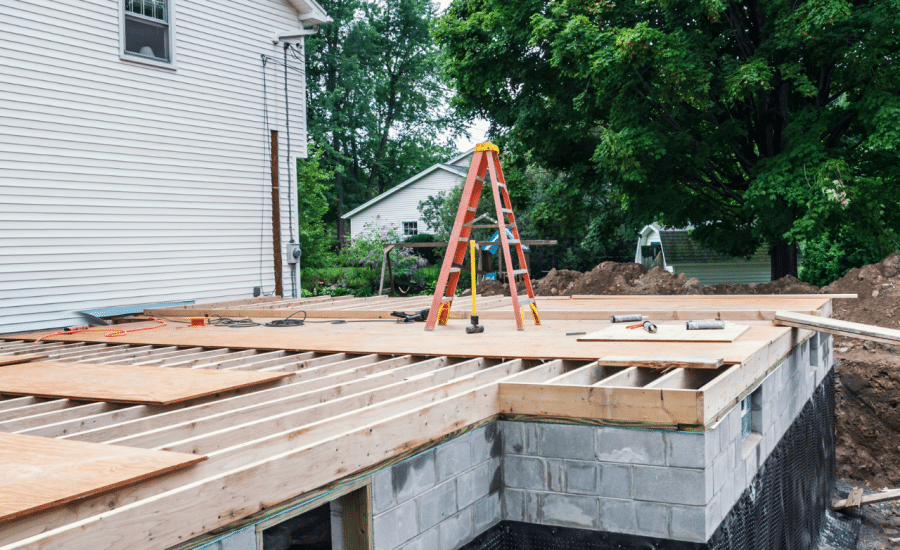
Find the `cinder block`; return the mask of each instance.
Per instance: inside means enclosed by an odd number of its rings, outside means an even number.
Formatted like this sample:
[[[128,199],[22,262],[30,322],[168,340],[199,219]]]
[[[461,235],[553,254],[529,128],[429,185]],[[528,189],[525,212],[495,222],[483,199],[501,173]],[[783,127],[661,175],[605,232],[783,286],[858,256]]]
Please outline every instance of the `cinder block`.
[[[759,449],[757,446],[757,449],[749,453],[742,465],[745,470],[745,477],[749,480],[753,479],[759,469],[760,463],[760,456]]]
[[[455,550],[468,542],[474,537],[472,513],[472,508],[470,507],[457,513],[441,523],[438,528],[440,550]]]
[[[811,349],[817,349],[821,346],[820,333],[815,331],[814,331],[811,336],[809,340],[810,345]]]
[[[539,498],[539,515],[542,524],[566,526],[594,529],[599,529],[598,498],[550,493],[540,493]]]
[[[663,504],[646,502],[634,501],[636,524],[637,529],[635,534],[639,534],[643,536],[662,538],[669,538],[669,507]]]
[[[666,465],[665,451],[666,447],[663,437],[663,432],[647,430],[607,428],[597,432],[597,452],[596,456],[600,461],[652,465]]]
[[[709,502],[713,495],[712,469],[702,470],[665,467],[641,466],[633,466],[633,498],[637,500],[650,501],[662,503],[696,505],[702,506]]]
[[[530,491],[526,491],[525,496],[525,510],[524,521],[531,523],[540,523],[539,510],[540,512],[540,498],[544,493]]]
[[[386,468],[371,475],[372,484],[373,514],[377,515],[385,511],[396,504],[394,497],[392,486],[392,477],[391,468]]]
[[[489,461],[483,462],[460,475],[457,479],[457,505],[460,510],[485,497],[492,492],[498,492],[500,485],[500,459],[496,458]]]
[[[496,492],[476,502],[473,506],[473,519],[474,537],[479,535],[497,523],[502,519],[500,493]]]
[[[670,509],[671,516],[670,523],[670,538],[674,540],[707,543],[706,530],[706,509],[702,506],[672,506]]]
[[[207,547],[211,550],[256,550],[257,546],[255,527],[251,526],[230,534],[227,537],[220,540]]]
[[[595,458],[594,445],[594,433],[604,430],[596,427],[576,425],[541,423],[533,423],[525,428],[526,442],[526,449],[530,455],[552,458],[574,459],[589,460]]]
[[[713,492],[715,493],[721,490],[722,486],[731,481],[733,474],[733,469],[728,469],[728,455],[731,454],[727,451],[719,455],[712,465],[713,477],[713,483],[714,487]]]
[[[503,468],[503,478],[505,487],[520,488],[538,490],[545,490],[547,487],[546,466],[543,460],[539,458],[511,455],[504,457]]]
[[[409,542],[403,545],[399,550],[436,550],[439,546],[438,528],[433,528],[413,539]]]
[[[726,417],[729,423],[730,440],[725,447],[721,448],[722,451],[726,450],[735,440],[740,441],[742,436],[742,424],[740,406],[738,405],[731,410]]]
[[[725,450],[732,439],[731,423],[727,415],[719,421],[716,427],[719,435],[719,443],[717,455]]]
[[[746,475],[746,467],[742,464],[740,467],[736,468],[734,473],[735,501],[739,498],[748,485]]]
[[[635,501],[629,500],[600,498],[599,503],[599,508],[600,528],[605,531],[616,533],[631,534],[637,533],[637,525],[635,505]]]
[[[472,466],[472,447],[470,434],[465,434],[446,443],[440,446],[435,449],[435,459],[437,478],[438,483],[444,481],[468,469]]]
[[[509,455],[509,454],[520,455],[526,453],[524,433],[524,423],[520,422],[504,421],[501,424],[501,434],[503,453]]]
[[[502,455],[503,449],[503,441],[501,425],[507,422],[494,422],[486,426],[478,429],[471,433],[472,456],[472,464],[478,464],[492,458],[498,458]]]
[[[602,497],[619,498],[631,498],[633,493],[632,489],[633,481],[633,467],[628,465],[604,463],[598,464],[598,489],[597,494]]]
[[[419,534],[415,501],[409,500],[373,518],[373,528],[374,550],[394,550],[402,544],[410,540]]]
[[[420,533],[429,529],[458,511],[457,505],[456,480],[449,480],[415,498],[418,514],[418,528]]]
[[[501,490],[502,515],[503,519],[513,521],[525,521],[525,490],[506,488],[506,487]]]
[[[392,469],[392,481],[395,497],[398,504],[404,502],[417,495],[421,494],[435,486],[436,478],[434,459],[434,451],[433,449],[396,465]]]
[[[599,475],[599,468],[598,463],[582,461],[565,461],[565,492],[576,494],[597,495],[597,482]]]
[[[718,433],[711,437],[710,432],[700,433],[678,432],[665,432],[663,436],[666,449],[666,464],[670,466],[689,468],[704,468],[714,460],[718,450]]]
[[[722,510],[722,492],[713,497],[713,500],[706,506],[705,515],[705,527],[706,531],[705,535],[707,539],[712,535],[724,516]]]
[[[552,458],[546,460],[547,464],[548,480],[548,487],[550,491],[557,492],[563,492],[565,487],[564,470],[564,461],[561,459],[556,459]]]

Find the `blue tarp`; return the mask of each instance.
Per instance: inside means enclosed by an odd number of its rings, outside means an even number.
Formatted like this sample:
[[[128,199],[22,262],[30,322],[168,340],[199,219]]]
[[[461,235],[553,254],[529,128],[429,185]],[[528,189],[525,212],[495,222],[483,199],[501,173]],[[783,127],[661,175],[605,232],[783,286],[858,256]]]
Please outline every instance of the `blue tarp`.
[[[496,254],[499,247],[496,245],[492,245],[484,248],[488,253],[492,254]],[[492,237],[487,242],[499,242],[499,230],[496,230]],[[506,232],[508,239],[513,239],[514,237],[510,229],[506,228]],[[530,250],[528,246],[523,244],[522,247],[524,252]]]

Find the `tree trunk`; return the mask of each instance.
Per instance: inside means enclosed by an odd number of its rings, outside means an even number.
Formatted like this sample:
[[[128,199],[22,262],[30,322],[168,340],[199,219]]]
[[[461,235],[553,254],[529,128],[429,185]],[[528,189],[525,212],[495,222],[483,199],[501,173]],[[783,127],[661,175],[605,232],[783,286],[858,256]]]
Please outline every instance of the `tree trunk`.
[[[771,279],[774,281],[787,275],[791,275],[797,277],[798,273],[797,258],[797,249],[796,244],[789,244],[781,242],[773,246],[770,252],[771,260]]]

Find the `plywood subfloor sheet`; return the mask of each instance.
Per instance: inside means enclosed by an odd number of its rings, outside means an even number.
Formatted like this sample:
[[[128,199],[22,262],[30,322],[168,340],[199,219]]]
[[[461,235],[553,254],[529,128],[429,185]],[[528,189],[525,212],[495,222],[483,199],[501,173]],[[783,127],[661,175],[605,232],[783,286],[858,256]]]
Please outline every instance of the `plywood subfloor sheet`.
[[[221,392],[264,383],[292,375],[292,373],[269,373],[234,371],[183,369],[163,369],[156,367],[57,362],[34,362],[3,366],[0,370],[0,393],[4,394],[152,405],[162,405],[186,401]]]
[[[560,321],[544,322],[538,326],[526,323],[524,331],[517,331],[512,318],[501,320],[480,320],[486,331],[478,334],[466,334],[467,321],[454,320],[431,331],[424,331],[424,323],[368,322],[337,324],[324,323],[285,328],[258,326],[247,328],[208,327],[192,330],[182,330],[169,326],[151,330],[137,331],[115,338],[105,338],[100,332],[53,336],[50,341],[87,341],[108,343],[267,349],[329,353],[381,354],[394,355],[398,354],[463,357],[584,360],[593,361],[606,356],[652,357],[690,357],[702,360],[722,360],[726,363],[740,363],[790,330],[767,322],[750,322],[750,329],[733,342],[578,342],[572,332],[595,332],[609,325],[609,321]]]
[[[74,500],[132,484],[190,466],[206,459],[205,456],[140,449],[119,446],[62,440],[16,434],[0,433],[0,522],[68,503]]]
[[[579,337],[578,342],[612,341],[629,342],[732,342],[750,329],[748,325],[735,324],[727,323],[723,329],[715,330],[687,330],[684,324],[675,324],[658,324],[656,333],[651,333],[641,328],[631,329],[625,324],[615,324],[598,331]]]

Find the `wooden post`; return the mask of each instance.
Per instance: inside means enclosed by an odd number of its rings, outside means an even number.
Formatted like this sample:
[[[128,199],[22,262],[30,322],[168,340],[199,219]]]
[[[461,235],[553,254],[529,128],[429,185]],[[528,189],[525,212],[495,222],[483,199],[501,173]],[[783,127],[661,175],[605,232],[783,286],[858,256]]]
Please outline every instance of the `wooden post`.
[[[270,160],[272,187],[272,220],[275,286],[275,294],[279,297],[283,297],[282,270],[281,234],[280,225],[280,199],[279,176],[278,133],[276,130],[271,130]]]
[[[373,513],[371,504],[372,500],[372,491],[371,484],[367,484],[360,488],[341,497],[341,504],[343,516],[344,550],[372,550],[373,546],[372,527]]]

